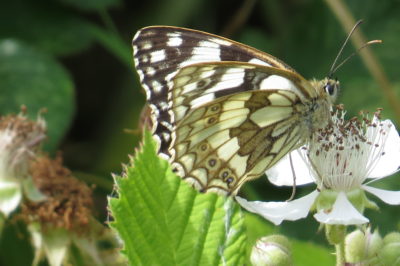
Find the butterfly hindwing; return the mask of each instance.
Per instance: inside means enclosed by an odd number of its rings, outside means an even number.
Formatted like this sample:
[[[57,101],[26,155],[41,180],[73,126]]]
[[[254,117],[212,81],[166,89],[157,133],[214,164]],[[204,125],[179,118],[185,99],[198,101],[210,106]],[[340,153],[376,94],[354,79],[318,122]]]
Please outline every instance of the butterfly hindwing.
[[[258,90],[238,93],[233,95],[224,96],[195,109],[189,113],[179,123],[173,134],[173,142],[171,146],[171,152],[173,156],[173,165],[181,176],[188,180],[198,189],[204,191],[215,190],[233,194],[245,181],[259,176],[289,151],[297,146],[301,138],[302,123],[299,118],[304,115],[300,98],[293,92],[285,90],[276,90],[262,91]]]
[[[299,75],[280,69],[241,62],[208,62],[191,65],[184,68],[179,71],[174,78],[173,83],[174,89],[170,91],[168,97],[172,120],[176,125],[190,111],[202,105],[224,96],[231,95],[241,92],[256,90],[264,90],[279,89],[293,91],[303,99],[316,97],[315,91],[305,89],[310,87],[307,81]]]

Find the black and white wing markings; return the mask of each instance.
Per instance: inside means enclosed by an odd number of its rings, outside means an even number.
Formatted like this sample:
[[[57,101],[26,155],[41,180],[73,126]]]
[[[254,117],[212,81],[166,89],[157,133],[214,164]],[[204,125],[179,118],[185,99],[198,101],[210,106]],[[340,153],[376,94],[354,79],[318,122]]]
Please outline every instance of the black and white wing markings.
[[[253,48],[219,36],[199,31],[183,28],[163,26],[154,26],[140,29],[133,39],[133,43],[134,62],[142,84],[146,92],[147,98],[153,113],[153,129],[154,135],[160,138],[161,145],[160,150],[162,153],[167,150],[171,131],[174,125],[168,111],[167,96],[169,90],[172,90],[172,80],[178,71],[186,66],[193,64],[202,62],[225,61],[232,61],[247,62],[284,69],[295,72],[293,69],[278,59],[270,55]]]
[[[235,193],[245,181],[262,175],[264,171],[275,163],[289,151],[298,146],[304,136],[302,132],[306,132],[301,118],[306,115],[303,103],[296,93],[286,90],[274,90],[262,91],[256,90],[221,97],[197,108],[187,114],[179,123],[173,134],[173,141],[171,147],[172,163],[179,175],[186,179],[201,191],[223,191],[227,194]]]
[[[174,89],[169,92],[168,99],[168,104],[171,110],[171,121],[176,125],[191,111],[202,105],[209,103],[221,97],[247,91],[260,90],[274,90],[279,89],[291,91],[295,93],[304,101],[317,97],[317,93],[306,80],[299,75],[286,70],[241,62],[208,62],[195,64],[185,67],[178,72],[173,81],[173,85]]]
[[[169,82],[179,69],[192,64],[204,62],[223,61],[231,61],[246,62],[284,69],[295,72],[292,68],[273,56],[246,45],[212,34],[195,30],[176,27],[164,26],[154,26],[144,28],[138,31],[132,40],[135,65],[148,96],[149,100],[158,95],[162,95],[164,88],[170,86]]]

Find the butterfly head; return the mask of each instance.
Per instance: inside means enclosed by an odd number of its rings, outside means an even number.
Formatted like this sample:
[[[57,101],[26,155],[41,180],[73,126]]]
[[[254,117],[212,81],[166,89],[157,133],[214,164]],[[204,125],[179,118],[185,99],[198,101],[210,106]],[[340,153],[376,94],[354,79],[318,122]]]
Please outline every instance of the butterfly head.
[[[340,83],[337,79],[325,78],[326,79],[322,80],[322,90],[329,102],[332,104],[335,102],[339,92],[340,88]]]

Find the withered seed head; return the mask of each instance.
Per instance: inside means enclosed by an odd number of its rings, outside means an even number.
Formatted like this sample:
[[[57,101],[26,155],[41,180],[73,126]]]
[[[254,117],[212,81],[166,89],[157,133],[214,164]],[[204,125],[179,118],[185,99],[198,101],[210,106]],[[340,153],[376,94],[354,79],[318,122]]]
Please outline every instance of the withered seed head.
[[[92,201],[92,191],[86,184],[73,177],[68,169],[62,166],[62,159],[59,154],[56,159],[53,160],[45,156],[39,158],[31,164],[30,171],[34,182],[40,191],[48,198],[41,202],[33,202],[27,201],[23,204],[22,213],[22,217],[31,221],[39,221],[43,226],[63,228],[77,232],[81,232],[90,221]]]

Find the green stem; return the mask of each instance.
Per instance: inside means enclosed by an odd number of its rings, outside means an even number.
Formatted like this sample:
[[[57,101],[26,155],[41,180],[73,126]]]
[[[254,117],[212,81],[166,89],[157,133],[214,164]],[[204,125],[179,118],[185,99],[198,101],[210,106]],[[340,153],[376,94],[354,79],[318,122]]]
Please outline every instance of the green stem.
[[[335,245],[336,253],[336,265],[339,266],[344,266],[345,264],[345,251],[344,238],[340,243]]]
[[[336,256],[337,260],[336,265],[339,266],[344,266],[345,264],[345,239],[347,228],[345,225],[331,225],[327,224],[326,226],[325,224],[325,231],[326,237],[329,243],[335,246],[336,252]]]

